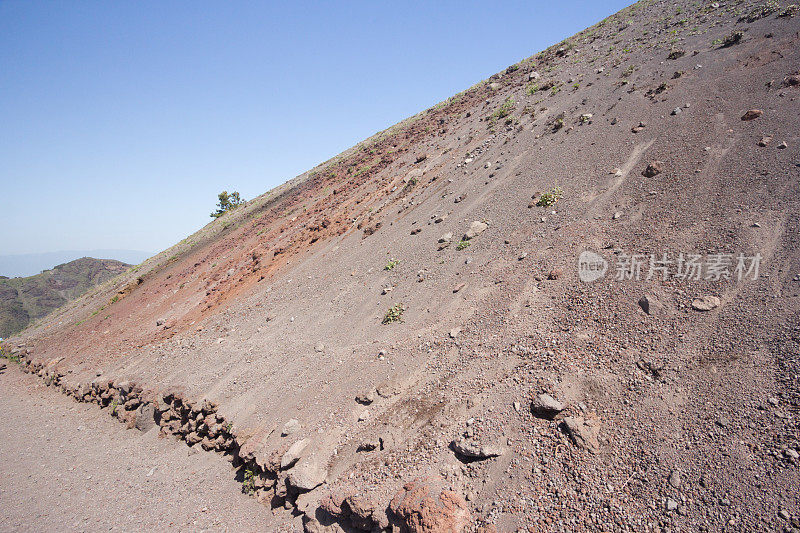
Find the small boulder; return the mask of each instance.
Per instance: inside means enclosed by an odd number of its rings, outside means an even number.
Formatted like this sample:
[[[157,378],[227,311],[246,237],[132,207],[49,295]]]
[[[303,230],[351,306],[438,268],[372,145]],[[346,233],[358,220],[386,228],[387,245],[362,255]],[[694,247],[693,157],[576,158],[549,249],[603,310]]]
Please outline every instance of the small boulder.
[[[300,428],[300,424],[298,420],[294,419],[291,419],[285,423],[282,429],[281,436],[285,437],[296,433]]]
[[[485,222],[477,221],[473,221],[467,231],[464,235],[464,240],[468,240],[472,239],[476,237],[486,230],[489,226]]]
[[[715,296],[705,295],[700,297],[693,300],[691,305],[694,310],[705,312],[705,311],[709,311],[719,306],[721,302],[719,298]]]
[[[374,394],[372,390],[358,394],[355,398],[356,402],[362,404],[367,405],[371,404],[374,400]]]
[[[565,409],[565,406],[548,394],[538,394],[531,400],[531,411],[536,417],[551,419]]]
[[[287,478],[287,484],[299,491],[304,492],[312,490],[322,484],[326,480],[328,473],[326,468],[320,466],[314,459],[309,459],[302,462],[292,469]]]
[[[671,498],[667,498],[666,502],[665,503],[665,509],[668,511],[674,511],[678,509],[679,504],[675,500]]]
[[[746,112],[741,118],[742,121],[749,121],[757,119],[763,115],[763,111],[758,109],[751,109]]]
[[[679,49],[672,49],[668,56],[667,55],[667,59],[672,60],[676,60],[685,55],[685,50]]]
[[[468,440],[464,438],[459,438],[452,441],[451,446],[454,452],[464,457],[478,459],[484,459],[503,455],[506,451],[504,447],[500,445],[482,445],[474,441]]]
[[[142,432],[146,432],[155,427],[155,409],[152,403],[143,403],[137,408],[135,416],[135,428]]]
[[[376,450],[380,447],[380,439],[376,436],[372,436],[368,437],[362,441],[360,443],[357,447],[357,452],[368,452]]]
[[[379,525],[376,519],[379,515],[378,506],[374,501],[366,496],[359,494],[355,494],[347,497],[343,503],[350,512],[349,518],[353,525],[362,530],[370,531],[375,529]],[[379,527],[377,529],[384,529]]]
[[[393,498],[389,506],[392,515],[400,519],[400,531],[435,533],[433,532],[452,533],[462,533],[471,522],[471,515],[468,506],[462,497],[451,491],[437,491],[435,485],[431,479],[419,479],[406,484]]]
[[[655,294],[646,294],[639,299],[638,304],[641,309],[647,314],[653,316],[662,316],[667,314],[667,307]]]
[[[644,171],[643,171],[642,175],[649,178],[657,175],[663,172],[663,162],[657,160],[650,162]]]
[[[305,438],[298,441],[291,445],[281,458],[280,467],[285,470],[293,466],[300,458],[307,447],[310,443],[309,439]]]
[[[560,278],[563,274],[562,270],[558,268],[554,268],[548,272],[546,276],[548,280],[556,280]]]
[[[388,380],[380,384],[376,387],[376,391],[379,396],[383,398],[388,398],[398,394],[400,390],[400,384],[397,380],[391,379],[393,380]]]
[[[569,417],[565,417],[563,422],[566,432],[576,446],[581,449],[584,449],[592,453],[597,453],[600,449],[598,437],[600,426],[598,418]]]

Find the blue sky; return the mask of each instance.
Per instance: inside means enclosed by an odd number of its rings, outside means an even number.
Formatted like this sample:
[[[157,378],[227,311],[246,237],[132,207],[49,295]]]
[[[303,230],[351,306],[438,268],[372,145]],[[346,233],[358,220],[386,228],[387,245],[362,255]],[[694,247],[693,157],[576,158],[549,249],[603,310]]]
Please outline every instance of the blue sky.
[[[0,185],[3,199],[0,255],[104,248],[160,251],[208,223],[219,190],[237,190],[249,200],[383,129],[442,100],[621,9],[631,1],[425,2],[96,2],[0,1]]]

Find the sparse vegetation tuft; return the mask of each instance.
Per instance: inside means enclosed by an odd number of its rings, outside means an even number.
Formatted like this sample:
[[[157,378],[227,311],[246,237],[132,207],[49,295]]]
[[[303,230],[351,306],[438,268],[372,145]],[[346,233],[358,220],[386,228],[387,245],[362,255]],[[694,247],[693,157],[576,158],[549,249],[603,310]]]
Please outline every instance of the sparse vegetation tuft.
[[[489,124],[492,125],[497,122],[497,120],[507,117],[513,109],[515,105],[515,101],[513,97],[508,97],[500,107],[490,116],[489,120]]]
[[[467,240],[462,240],[457,244],[456,249],[457,251],[461,251],[469,247],[471,243]]]
[[[402,322],[402,316],[404,309],[402,303],[397,303],[388,309],[382,321],[382,324],[390,324],[396,322]]]
[[[243,477],[242,491],[248,495],[253,495],[255,492],[255,487],[256,475],[253,469],[248,468],[244,470]]]
[[[399,263],[399,260],[392,258],[387,263],[384,268],[385,271],[390,271],[394,269]]]
[[[746,15],[739,18],[739,22],[746,22],[751,23],[766,17],[779,10],[781,5],[775,0],[770,0],[755,7]]]
[[[559,187],[553,187],[550,191],[543,193],[537,202],[537,206],[548,207],[554,205],[557,201],[563,197],[563,190]]]
[[[739,43],[742,41],[744,34],[740,31],[735,31],[723,39],[717,39],[711,43],[714,45],[718,45],[722,48],[730,47]]]

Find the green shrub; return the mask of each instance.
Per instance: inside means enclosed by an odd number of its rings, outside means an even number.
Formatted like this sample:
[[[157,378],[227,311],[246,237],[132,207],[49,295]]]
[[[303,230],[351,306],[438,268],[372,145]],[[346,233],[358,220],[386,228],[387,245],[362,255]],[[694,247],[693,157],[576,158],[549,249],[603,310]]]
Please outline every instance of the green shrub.
[[[235,209],[246,202],[241,198],[239,193],[235,191],[229,194],[227,191],[222,191],[218,196],[217,210],[211,213],[209,217],[218,218],[227,212]]]
[[[256,475],[253,470],[248,468],[244,470],[243,479],[242,490],[245,494],[252,495],[255,493],[255,481]]]
[[[723,39],[717,39],[712,42],[712,45],[718,45],[722,48],[730,47],[739,43],[743,38],[744,34],[740,31],[735,31]]]
[[[498,120],[506,117],[510,114],[513,109],[515,105],[515,101],[513,97],[508,97],[500,107],[490,116],[489,121],[490,125],[492,125]]]
[[[402,303],[397,303],[388,309],[382,321],[382,324],[390,324],[396,322],[402,322],[402,316],[404,309]]]
[[[561,187],[553,187],[550,191],[543,193],[537,202],[537,206],[548,207],[554,205],[558,200],[562,198],[563,194]]]

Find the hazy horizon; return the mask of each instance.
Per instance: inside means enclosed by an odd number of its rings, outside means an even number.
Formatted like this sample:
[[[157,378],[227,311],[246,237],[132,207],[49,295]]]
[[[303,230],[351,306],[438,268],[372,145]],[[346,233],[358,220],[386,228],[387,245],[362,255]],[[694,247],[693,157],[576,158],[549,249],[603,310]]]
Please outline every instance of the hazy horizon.
[[[133,250],[107,249],[96,249],[94,250],[63,250],[51,252],[28,254],[20,254],[0,255],[0,276],[12,277],[26,277],[38,274],[44,270],[48,270],[60,264],[84,257],[91,257],[97,259],[113,259],[130,264],[138,264],[155,254],[149,252]]]

